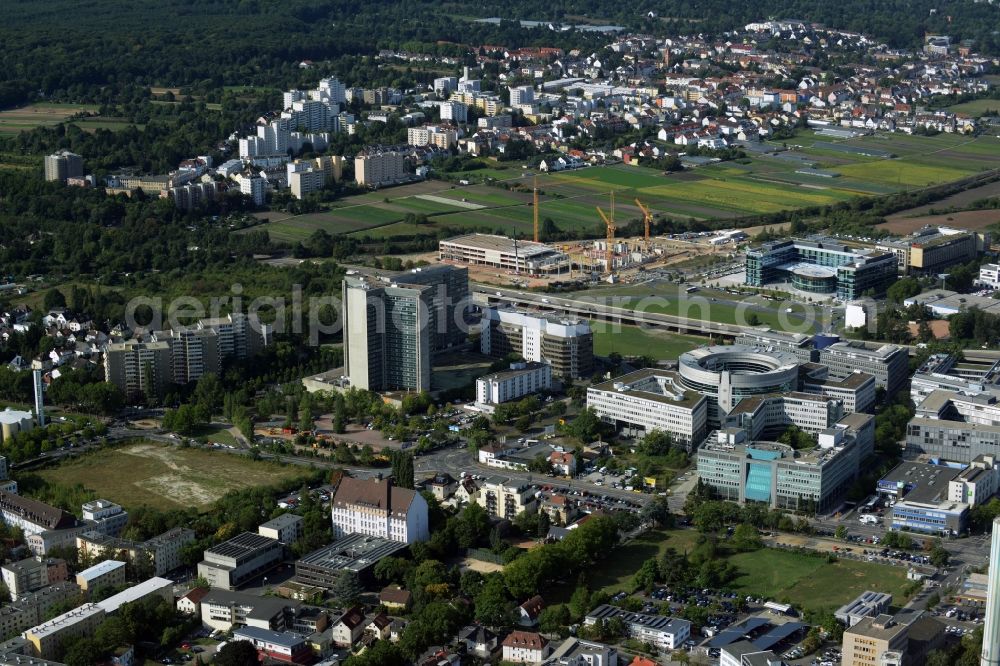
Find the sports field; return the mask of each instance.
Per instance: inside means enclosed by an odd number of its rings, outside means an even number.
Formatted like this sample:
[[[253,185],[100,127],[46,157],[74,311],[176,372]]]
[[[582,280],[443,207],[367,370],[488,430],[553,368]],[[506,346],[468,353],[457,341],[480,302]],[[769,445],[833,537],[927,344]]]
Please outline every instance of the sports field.
[[[615,219],[619,226],[642,217],[636,198],[660,216],[703,220],[724,219],[833,204],[864,196],[875,196],[957,180],[997,166],[1000,161],[1000,140],[989,137],[976,138],[947,134],[931,137],[884,134],[841,140],[806,130],[787,143],[783,152],[756,154],[741,160],[707,165],[677,173],[665,173],[655,169],[618,164],[551,173],[537,173],[519,166],[497,164],[454,176],[468,176],[470,186],[441,181],[428,181],[342,199],[328,211],[276,220],[266,226],[273,239],[295,242],[306,238],[316,230],[375,239],[406,235],[432,234],[444,228],[529,237],[534,226],[531,189],[536,178],[540,192],[539,219],[551,218],[559,229],[583,231],[595,236],[603,235],[604,226],[595,209],[599,206],[610,214],[610,193],[616,196]],[[418,227],[402,223],[408,214],[427,216],[428,223]]]
[[[96,112],[99,108],[95,105],[43,103],[39,103],[19,108],[0,111],[0,135],[10,135],[33,129],[40,126],[50,126],[55,125],[77,114],[87,112]]]
[[[269,462],[255,461],[233,454],[149,443],[141,443],[114,449],[104,449],[36,473],[50,484],[73,486],[79,483],[97,497],[111,500],[129,508],[145,505],[163,510],[187,507],[206,508],[227,492],[251,486],[264,486],[298,476],[302,471]]]

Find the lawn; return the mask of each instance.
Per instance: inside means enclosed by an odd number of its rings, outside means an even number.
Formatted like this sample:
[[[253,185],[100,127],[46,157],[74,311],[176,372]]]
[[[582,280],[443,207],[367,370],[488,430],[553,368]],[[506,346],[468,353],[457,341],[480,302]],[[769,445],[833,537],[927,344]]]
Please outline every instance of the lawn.
[[[839,560],[830,564],[825,557],[795,552],[766,548],[757,551],[733,555],[728,559],[742,572],[733,585],[734,590],[742,594],[760,595],[781,601],[785,601],[803,609],[836,608],[853,599],[865,590],[881,591],[893,594],[893,604],[900,606],[904,604],[903,588],[907,585],[906,572],[903,568],[865,562]]]
[[[219,443],[225,445],[236,445],[237,441],[227,428],[219,426],[200,426],[194,434],[194,439],[204,443]]]
[[[918,164],[898,159],[861,164],[848,165],[837,170],[844,175],[895,185],[900,188],[911,187],[921,187],[935,183],[939,184],[960,179],[968,175],[971,171],[942,165],[935,166],[924,164]]]
[[[144,505],[163,510],[191,507],[205,509],[227,492],[251,486],[264,486],[299,476],[302,471],[270,462],[254,461],[242,456],[193,448],[184,448],[147,442],[114,449],[104,449],[58,465],[38,471],[37,475],[49,483],[68,486],[81,484],[96,497],[108,499],[130,508]]]
[[[893,605],[904,605],[903,589],[907,586],[906,573],[902,568],[872,563],[838,560],[830,564],[826,557],[791,551],[764,548],[757,551],[732,555],[727,558],[741,573],[730,587],[741,594],[750,594],[788,602],[801,609],[836,608],[853,599],[864,590],[884,591],[894,594]],[[695,547],[699,534],[696,530],[657,530],[645,533],[635,540],[617,548],[612,557],[589,575],[591,589],[604,589],[608,592],[632,591],[631,580],[643,562],[651,558],[660,558],[669,546],[679,552],[690,551]]]
[[[603,322],[594,322],[592,326],[594,333],[594,354],[605,356],[613,352],[626,356],[650,355],[656,358],[675,358],[685,352],[707,343],[707,338],[668,333],[644,329],[634,326],[617,326]]]

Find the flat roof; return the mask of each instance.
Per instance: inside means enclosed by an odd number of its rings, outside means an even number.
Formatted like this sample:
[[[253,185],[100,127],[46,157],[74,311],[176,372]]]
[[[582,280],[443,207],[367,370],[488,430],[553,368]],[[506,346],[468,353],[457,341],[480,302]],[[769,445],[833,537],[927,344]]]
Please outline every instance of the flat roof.
[[[361,571],[383,559],[407,548],[407,544],[379,537],[354,533],[304,556],[297,561],[296,565],[302,564],[332,570],[340,570]]]
[[[125,567],[126,563],[121,561],[111,560],[105,560],[86,569],[76,574],[77,577],[89,581],[109,573],[120,568]]]
[[[519,258],[528,259],[541,255],[550,253],[559,254],[565,254],[553,247],[540,243],[517,239],[515,248],[515,240],[505,236],[473,233],[448,239],[441,240],[439,244],[446,244],[457,245],[465,247],[511,254],[517,254]]]
[[[253,640],[261,641],[281,646],[287,648],[294,648],[306,641],[305,637],[299,634],[292,632],[282,632],[274,631],[253,626],[244,626],[233,630],[234,640],[243,637]]]
[[[666,404],[689,408],[695,407],[701,400],[706,400],[705,396],[693,391],[681,388],[676,372],[645,368],[589,387],[594,390],[626,394]],[[676,392],[670,395],[654,392],[640,388],[633,388],[630,384],[655,377],[656,378],[663,377],[674,385]],[[620,383],[623,388],[617,388]]]
[[[218,556],[227,557],[238,558],[257,550],[261,550],[273,547],[278,542],[273,539],[251,532],[245,532],[229,540],[205,550],[206,555],[210,553]]]
[[[170,589],[172,594],[173,581],[160,577],[154,577],[142,582],[104,600],[97,603],[106,613],[110,614],[115,612],[123,605],[136,601],[145,597],[159,592],[164,589]]]
[[[25,633],[40,638],[62,631],[66,628],[87,620],[92,617],[98,615],[104,615],[105,612],[103,608],[97,604],[91,603],[86,603],[56,617],[48,621],[27,630]]]
[[[961,473],[961,469],[919,462],[905,461],[900,463],[879,481],[879,487],[883,484],[903,484],[903,493],[902,498],[908,502],[936,502],[946,500],[948,491],[948,483]]]

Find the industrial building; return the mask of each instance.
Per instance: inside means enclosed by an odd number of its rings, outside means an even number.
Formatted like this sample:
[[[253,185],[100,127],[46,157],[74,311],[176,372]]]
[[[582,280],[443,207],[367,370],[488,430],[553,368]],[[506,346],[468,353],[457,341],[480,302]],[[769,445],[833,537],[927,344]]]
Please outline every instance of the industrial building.
[[[965,530],[970,504],[950,499],[950,487],[963,471],[959,468],[907,461],[899,464],[877,483],[877,489],[879,493],[890,498],[894,503],[891,509],[892,528],[924,533],[947,535],[956,535]]]
[[[512,239],[502,236],[475,233],[439,241],[439,260],[471,265],[486,266],[502,271],[526,275],[556,275],[570,271],[571,261],[568,255],[548,245],[525,240]]]
[[[362,582],[367,583],[373,580],[373,570],[379,561],[390,556],[402,556],[402,552],[407,548],[407,544],[380,537],[353,533],[302,557],[295,564],[295,579],[300,583],[329,589],[334,587],[337,581],[344,572],[351,572],[357,575]]]
[[[0,442],[7,441],[21,432],[26,432],[31,430],[34,426],[33,416],[31,412],[11,409],[10,407],[6,407],[0,414]]]
[[[593,336],[589,321],[567,316],[548,315],[528,312],[512,308],[501,308],[491,307],[483,310],[480,338],[480,351],[486,355],[501,358],[514,354],[527,361],[546,362],[552,367],[552,376],[569,380],[590,376],[593,369]]]
[[[277,566],[283,558],[284,550],[282,544],[275,540],[249,532],[244,532],[236,537],[205,550],[203,561],[198,564],[198,575],[205,578],[211,586],[231,590]]]
[[[807,239],[792,239],[765,243],[759,247],[746,249],[746,285],[760,287],[779,282],[788,282],[793,289],[810,294],[834,295],[841,301],[855,300],[869,292],[882,293],[897,277],[897,260],[895,254],[851,247],[833,239],[814,237]]]

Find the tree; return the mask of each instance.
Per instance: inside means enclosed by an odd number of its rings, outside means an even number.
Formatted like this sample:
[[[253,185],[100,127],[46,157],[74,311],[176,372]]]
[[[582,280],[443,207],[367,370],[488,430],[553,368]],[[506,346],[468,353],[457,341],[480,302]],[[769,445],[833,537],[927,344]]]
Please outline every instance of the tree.
[[[652,522],[663,527],[668,527],[673,523],[673,518],[670,512],[668,499],[664,496],[657,495],[640,510],[640,518],[645,522]]]
[[[90,666],[100,661],[101,650],[97,643],[94,639],[87,637],[81,637],[72,643],[62,659],[69,666]]]
[[[493,573],[486,576],[484,584],[474,600],[476,620],[490,627],[502,627],[512,625],[514,621],[514,611],[515,605],[507,590],[503,575],[499,573]]]
[[[43,303],[44,309],[47,311],[58,308],[62,308],[66,307],[66,300],[64,295],[58,288],[52,288],[45,292]]]
[[[602,431],[602,423],[592,408],[586,408],[578,416],[566,425],[566,432],[584,444],[588,444],[596,439]]]
[[[360,581],[356,572],[345,570],[338,577],[330,591],[331,596],[340,604],[346,607],[354,606],[363,592],[364,588]]]
[[[651,558],[644,561],[636,573],[633,580],[633,591],[651,591],[660,576],[659,565],[655,558]]]
[[[929,556],[930,562],[936,567],[940,568],[945,566],[949,563],[950,556],[949,552],[938,542],[932,549]]]
[[[836,529],[834,534],[835,538],[842,540],[846,539],[848,532],[846,525],[839,525]]]
[[[906,277],[895,282],[889,286],[886,292],[887,299],[896,303],[900,303],[908,298],[918,295],[922,289],[919,280],[913,277]]]
[[[216,655],[212,662],[214,666],[259,666],[259,657],[256,649],[250,641],[240,640],[228,642]]]
[[[745,552],[757,550],[763,546],[757,527],[747,523],[743,523],[735,527],[731,540],[734,547],[738,550]]]
[[[398,487],[411,489],[414,488],[414,467],[412,454],[402,451],[393,451],[390,456],[393,484]]]

